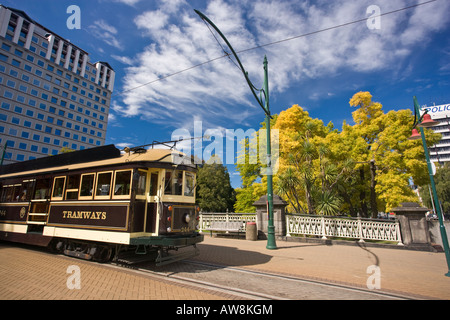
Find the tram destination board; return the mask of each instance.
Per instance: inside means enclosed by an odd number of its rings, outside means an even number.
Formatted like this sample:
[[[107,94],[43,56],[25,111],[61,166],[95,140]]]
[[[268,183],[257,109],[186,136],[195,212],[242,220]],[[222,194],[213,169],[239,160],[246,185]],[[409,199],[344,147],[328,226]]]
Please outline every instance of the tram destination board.
[[[63,205],[52,205],[50,212],[48,224],[57,226],[68,225],[92,227],[105,229],[106,228],[127,230],[129,204],[115,205],[106,204],[100,205],[96,204],[82,205],[69,205],[65,204]]]

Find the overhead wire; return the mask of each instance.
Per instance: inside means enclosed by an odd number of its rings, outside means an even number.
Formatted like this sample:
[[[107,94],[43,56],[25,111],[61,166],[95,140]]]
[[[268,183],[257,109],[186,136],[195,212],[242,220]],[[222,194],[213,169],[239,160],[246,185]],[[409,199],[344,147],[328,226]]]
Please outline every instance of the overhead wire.
[[[224,55],[214,58],[192,66],[167,75],[158,78],[142,84],[135,87],[118,92],[112,95],[114,96],[123,94],[152,84],[169,78],[174,76],[191,70],[202,66],[221,59],[227,57],[240,69],[238,65],[231,59],[230,54],[223,47],[220,43],[217,38],[209,27],[207,23],[205,23],[212,34],[221,47]],[[235,53],[242,53],[262,48],[305,37],[328,31],[359,23],[366,21],[368,18],[360,19],[326,28],[284,39],[275,41],[268,43],[237,51]],[[368,17],[373,19],[408,10],[435,2],[440,0],[429,0],[424,2],[402,8],[379,14],[379,15]]]

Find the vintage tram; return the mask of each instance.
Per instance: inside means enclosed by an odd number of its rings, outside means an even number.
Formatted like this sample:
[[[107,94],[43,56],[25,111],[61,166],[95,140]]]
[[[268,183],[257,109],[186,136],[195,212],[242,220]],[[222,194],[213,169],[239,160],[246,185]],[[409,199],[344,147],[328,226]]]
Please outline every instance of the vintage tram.
[[[162,264],[197,253],[196,244],[204,239],[197,231],[199,213],[195,203],[196,166],[183,154],[175,150],[165,149],[127,148],[126,152],[120,151],[113,144],[101,147],[78,151],[7,165],[0,166],[0,239],[4,240],[49,247],[53,250],[75,257],[102,262],[118,259],[123,255],[134,261],[133,257],[155,257],[157,264]],[[181,248],[193,248],[180,250],[182,256],[170,254]]]

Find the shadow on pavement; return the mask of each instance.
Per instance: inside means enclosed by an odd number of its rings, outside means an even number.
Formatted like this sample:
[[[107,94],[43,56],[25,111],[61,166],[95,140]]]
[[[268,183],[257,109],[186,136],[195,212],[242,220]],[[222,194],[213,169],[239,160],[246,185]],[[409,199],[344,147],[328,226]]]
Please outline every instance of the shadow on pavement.
[[[267,263],[267,262],[271,260],[272,256],[258,252],[239,249],[240,248],[225,246],[221,246],[205,244],[199,244],[198,247],[201,253],[192,260],[208,262],[222,265],[238,267],[241,266],[247,266]]]
[[[364,242],[356,242],[358,246],[362,249],[366,251],[371,255],[373,256],[374,260],[373,266],[374,265],[379,266],[380,264],[380,262],[378,256],[374,253],[368,249],[367,250],[366,246]]]
[[[167,273],[170,275],[187,272],[188,273],[198,273],[209,272],[215,269],[222,269],[228,267],[238,267],[262,264],[269,262],[273,256],[253,251],[244,250],[234,247],[205,244],[198,244],[199,255],[189,259],[193,263],[185,263],[184,260],[163,266],[158,267],[153,263],[148,263],[140,264],[139,267],[157,272]]]

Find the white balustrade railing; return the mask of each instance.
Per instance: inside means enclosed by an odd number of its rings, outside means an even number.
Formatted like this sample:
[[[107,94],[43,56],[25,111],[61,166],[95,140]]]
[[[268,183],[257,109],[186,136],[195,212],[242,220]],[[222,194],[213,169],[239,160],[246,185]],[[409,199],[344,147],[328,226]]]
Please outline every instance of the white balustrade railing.
[[[308,215],[294,215],[286,214],[286,235],[289,237],[306,235],[321,236],[324,240],[328,237],[335,237],[365,240],[372,240],[396,242],[400,245],[402,244],[399,222],[396,220],[384,220],[357,218]],[[213,222],[242,222],[241,232],[245,232],[246,222],[256,222],[256,214],[248,213],[201,213],[200,216],[199,226],[200,232],[206,232]]]
[[[320,236],[324,239],[328,237],[337,237],[359,239],[360,241],[369,240],[373,240],[397,242],[400,245],[402,245],[399,222],[390,220],[383,220],[356,218],[338,217],[331,217],[307,215],[286,215],[287,236],[311,235]]]
[[[209,227],[210,227],[212,222],[242,222],[242,226],[239,232],[245,232],[247,222],[256,222],[256,214],[252,213],[200,213],[200,217],[199,226],[200,232],[206,232]]]

